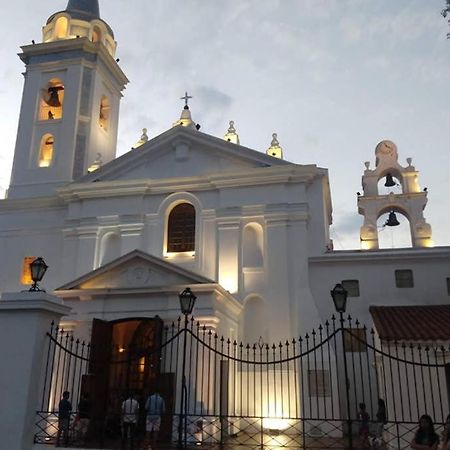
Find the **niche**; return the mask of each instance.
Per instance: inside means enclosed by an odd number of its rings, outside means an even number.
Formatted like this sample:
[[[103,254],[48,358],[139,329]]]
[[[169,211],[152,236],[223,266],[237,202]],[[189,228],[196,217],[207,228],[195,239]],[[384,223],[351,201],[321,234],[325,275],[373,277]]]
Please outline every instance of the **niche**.
[[[243,256],[242,254],[243,267],[261,267],[264,265],[263,254],[263,230],[261,225],[257,223],[250,223],[245,226],[243,233]]]

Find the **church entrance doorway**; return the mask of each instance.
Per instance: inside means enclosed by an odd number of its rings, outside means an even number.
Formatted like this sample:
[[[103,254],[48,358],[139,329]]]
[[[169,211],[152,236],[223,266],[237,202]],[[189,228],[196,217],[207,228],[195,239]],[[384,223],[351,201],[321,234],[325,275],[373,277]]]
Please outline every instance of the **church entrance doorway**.
[[[163,330],[163,322],[159,317],[154,318],[142,318],[122,319],[109,322],[98,319],[93,319],[89,363],[89,372],[81,377],[81,397],[86,396],[92,400],[89,435],[94,437],[100,435],[107,436],[107,440],[120,440],[121,432],[122,402],[132,395],[139,402],[140,408],[136,429],[138,436],[145,434],[145,403],[150,394],[158,391],[165,400],[167,410],[173,410],[174,390],[174,375],[170,373],[162,374],[160,365]],[[161,426],[161,440],[170,435],[170,423],[164,420]]]

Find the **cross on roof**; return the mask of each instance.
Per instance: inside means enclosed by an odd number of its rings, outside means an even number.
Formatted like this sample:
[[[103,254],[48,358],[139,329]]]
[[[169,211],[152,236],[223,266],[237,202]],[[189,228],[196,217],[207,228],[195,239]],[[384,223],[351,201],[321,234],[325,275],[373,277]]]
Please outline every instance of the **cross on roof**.
[[[189,108],[188,107],[188,103],[189,99],[192,99],[193,97],[188,95],[188,93],[186,90],[185,94],[186,95],[180,98],[180,99],[185,101],[185,107]]]

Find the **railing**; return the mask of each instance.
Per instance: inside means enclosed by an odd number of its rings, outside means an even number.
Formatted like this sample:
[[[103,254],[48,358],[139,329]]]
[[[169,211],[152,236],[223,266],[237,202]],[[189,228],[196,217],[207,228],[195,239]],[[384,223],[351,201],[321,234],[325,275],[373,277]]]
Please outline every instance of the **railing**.
[[[154,338],[147,342],[142,336],[133,336],[132,345],[125,349],[112,344],[102,350],[73,338],[62,330],[54,327],[48,334],[48,347],[41,406],[37,414],[36,442],[54,444],[58,427],[56,410],[63,391],[70,391],[75,411],[83,394],[89,393],[91,423],[85,439],[94,448],[115,448],[121,440],[121,403],[133,392],[140,404],[140,413],[137,419],[136,440],[144,440],[145,420],[144,403],[150,392],[158,390],[165,401],[166,408],[162,418],[160,443],[185,447],[196,445],[304,448],[358,448],[362,440],[377,439],[390,448],[408,449],[421,414],[428,413],[441,427],[449,410],[449,377],[450,347],[398,342],[379,342],[375,333],[349,317],[341,321],[333,318],[304,336],[269,345],[262,340],[249,344],[218,336],[213,330],[192,319],[185,322],[181,319],[163,329],[157,347]],[[358,436],[361,423],[358,417],[359,403],[364,403],[369,417],[369,436]],[[380,398],[386,403],[386,424],[376,421]],[[72,425],[69,435],[70,440],[80,439]],[[93,361],[93,354],[102,356]]]

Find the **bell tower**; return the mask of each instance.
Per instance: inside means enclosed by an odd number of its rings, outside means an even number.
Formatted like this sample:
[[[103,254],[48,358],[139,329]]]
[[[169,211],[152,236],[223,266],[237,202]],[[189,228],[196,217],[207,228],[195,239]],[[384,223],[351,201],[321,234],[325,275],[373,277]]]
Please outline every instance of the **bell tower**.
[[[19,56],[26,66],[25,79],[16,145],[8,198],[23,198],[53,195],[55,188],[84,176],[99,158],[104,164],[115,158],[116,150],[120,99],[124,88],[128,81],[115,58],[116,44],[112,29],[100,18],[98,0],[69,0],[67,8],[50,16],[43,30],[42,42],[24,46]]]
[[[362,178],[363,195],[358,195],[358,213],[364,216],[364,223],[360,231],[361,249],[379,249],[377,221],[382,214],[389,212],[389,218],[384,226],[395,226],[399,224],[395,214],[397,212],[401,213],[409,220],[412,244],[413,247],[433,247],[431,227],[425,220],[423,211],[427,203],[427,192],[421,190],[418,181],[418,172],[412,164],[412,158],[407,158],[407,166],[403,167],[398,162],[397,146],[392,141],[384,140],[377,145],[375,150],[376,160],[375,168],[370,170],[370,162],[365,162],[366,169]],[[390,192],[385,195],[380,195],[378,191],[378,181],[385,177],[386,181],[384,185],[389,188],[397,185],[397,179],[402,191],[401,193]]]

